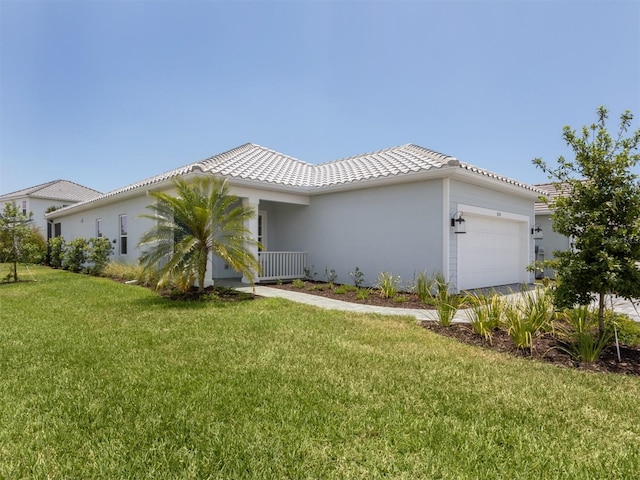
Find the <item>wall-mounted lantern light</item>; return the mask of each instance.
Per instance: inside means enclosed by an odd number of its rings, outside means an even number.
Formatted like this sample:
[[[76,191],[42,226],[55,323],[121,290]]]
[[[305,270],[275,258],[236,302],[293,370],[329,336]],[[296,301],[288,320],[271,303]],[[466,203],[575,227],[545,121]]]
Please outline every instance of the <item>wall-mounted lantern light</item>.
[[[462,212],[458,211],[453,216],[451,219],[451,225],[454,229],[454,234],[462,234],[466,233],[466,229],[465,220]]]
[[[532,228],[531,229],[531,233],[534,237],[534,239],[543,239],[543,232],[539,224],[537,224]]]

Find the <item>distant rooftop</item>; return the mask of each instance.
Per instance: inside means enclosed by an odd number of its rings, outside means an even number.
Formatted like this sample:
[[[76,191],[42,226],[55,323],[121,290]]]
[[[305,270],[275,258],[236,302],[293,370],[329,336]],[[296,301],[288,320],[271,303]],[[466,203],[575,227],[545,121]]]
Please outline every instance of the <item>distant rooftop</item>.
[[[59,179],[6,194],[0,195],[0,202],[20,198],[27,197],[49,199],[65,201],[80,202],[86,201],[101,196],[101,192],[92,189],[67,180],[61,180]]]
[[[535,213],[546,213],[551,210],[550,206],[557,197],[570,195],[572,190],[569,184],[561,184],[558,188],[556,183],[546,183],[544,184],[537,184],[533,186],[545,193],[541,196],[546,198],[546,202],[539,200],[535,202],[534,209]]]

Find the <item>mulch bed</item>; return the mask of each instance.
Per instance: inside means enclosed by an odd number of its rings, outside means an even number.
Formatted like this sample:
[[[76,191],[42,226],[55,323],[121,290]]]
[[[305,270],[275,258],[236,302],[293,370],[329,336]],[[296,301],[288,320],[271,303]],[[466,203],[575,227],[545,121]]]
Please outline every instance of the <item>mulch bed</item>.
[[[338,294],[325,283],[313,281],[306,281],[304,288],[295,288],[291,283],[273,284],[268,284],[269,287],[325,297],[338,300],[365,305],[371,305],[400,308],[425,309],[433,309],[433,306],[428,306],[421,302],[417,295],[406,293],[399,293],[395,299],[385,298],[381,297],[377,291],[372,290],[367,299],[357,299],[355,291],[348,291],[342,294]]]
[[[534,347],[533,351],[517,349],[508,334],[502,330],[494,331],[491,345],[481,336],[475,333],[470,325],[457,323],[447,327],[442,326],[436,322],[425,321],[420,324],[425,328],[438,334],[452,338],[460,342],[524,358],[550,363],[561,367],[574,368],[588,371],[607,372],[640,376],[640,348],[620,345],[620,352],[621,362],[618,362],[616,348],[615,346],[608,347],[603,353],[598,361],[591,363],[580,363],[575,361],[565,352],[558,348],[561,344],[556,338],[549,334],[545,334],[534,338]]]
[[[460,342],[520,357],[553,364],[558,366],[596,372],[607,372],[640,376],[640,348],[620,345],[620,351],[621,363],[617,359],[617,354],[615,346],[607,348],[597,362],[589,363],[580,363],[575,361],[565,352],[558,348],[561,344],[556,338],[548,334],[539,336],[534,339],[534,348],[533,352],[517,349],[508,334],[504,330],[494,331],[491,345],[481,336],[475,333],[469,324],[454,324],[449,327],[443,327],[439,323],[431,321],[425,321],[420,324],[425,328],[435,333],[455,339]],[[366,300],[355,299],[356,293],[350,291],[343,294],[336,294],[334,290],[326,286],[321,290],[317,289],[323,283],[307,281],[304,288],[294,288],[291,283],[275,284],[268,286],[276,288],[310,294],[359,304],[394,307],[421,309],[433,309],[434,307],[424,305],[415,294],[401,294],[401,301],[381,297],[374,289]]]

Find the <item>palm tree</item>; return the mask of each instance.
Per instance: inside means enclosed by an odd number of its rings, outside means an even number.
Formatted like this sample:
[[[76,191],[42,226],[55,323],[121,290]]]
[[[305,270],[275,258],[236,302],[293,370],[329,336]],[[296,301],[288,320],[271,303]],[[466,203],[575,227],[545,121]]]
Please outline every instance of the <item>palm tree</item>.
[[[203,291],[209,253],[213,252],[235,270],[245,275],[253,286],[253,277],[260,269],[258,260],[248,247],[258,247],[258,242],[252,238],[251,233],[246,226],[246,221],[255,217],[256,212],[250,207],[238,203],[238,197],[231,195],[226,181],[212,176],[200,177],[189,183],[181,178],[174,180],[176,196],[161,192],[150,192],[157,201],[148,207],[154,213],[140,216],[154,221],[154,226],[143,234],[137,247],[149,247],[142,254],[139,260],[141,265],[147,268],[160,265],[160,284],[164,283],[179,274],[184,277],[197,278],[199,293]]]

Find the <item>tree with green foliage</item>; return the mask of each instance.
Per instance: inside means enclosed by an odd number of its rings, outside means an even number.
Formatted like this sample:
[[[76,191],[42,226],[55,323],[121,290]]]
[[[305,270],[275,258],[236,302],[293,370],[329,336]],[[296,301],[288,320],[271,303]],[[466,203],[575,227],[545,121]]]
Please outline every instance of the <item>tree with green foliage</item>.
[[[32,214],[25,215],[14,202],[7,202],[3,210],[0,214],[0,261],[11,263],[12,267],[11,271],[7,278],[9,280],[13,279],[14,282],[18,282],[18,278],[17,263],[37,263],[41,262],[46,252],[46,245],[39,231],[32,226]]]
[[[589,126],[584,126],[579,134],[566,125],[563,130],[563,138],[575,155],[574,161],[560,157],[554,169],[538,158],[532,162],[547,173],[559,191],[570,190],[570,195],[560,195],[550,202],[554,231],[569,237],[574,245],[571,250],[553,252],[557,259],[557,284],[554,290],[554,302],[558,308],[569,308],[578,304],[585,305],[597,299],[599,307],[599,331],[604,334],[605,295],[612,294],[629,299],[640,298],[640,199],[640,186],[637,175],[632,172],[640,160],[640,129],[628,135],[633,117],[629,110],[620,115],[620,125],[616,136],[612,137],[606,127],[608,112],[603,106],[597,110],[597,122]]]
[[[137,247],[147,247],[138,261],[146,268],[159,266],[161,285],[178,276],[191,275],[197,279],[199,292],[204,291],[205,277],[209,254],[212,253],[225,261],[230,267],[246,276],[253,283],[253,277],[259,270],[259,262],[249,247],[257,247],[258,243],[252,236],[246,225],[247,220],[255,217],[256,213],[252,208],[238,203],[238,197],[230,194],[227,182],[212,176],[197,178],[190,183],[181,178],[175,179],[176,196],[162,192],[150,192],[157,201],[148,207],[153,213],[141,216],[154,222],[154,226],[143,235]]]

